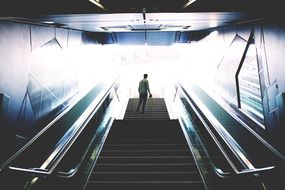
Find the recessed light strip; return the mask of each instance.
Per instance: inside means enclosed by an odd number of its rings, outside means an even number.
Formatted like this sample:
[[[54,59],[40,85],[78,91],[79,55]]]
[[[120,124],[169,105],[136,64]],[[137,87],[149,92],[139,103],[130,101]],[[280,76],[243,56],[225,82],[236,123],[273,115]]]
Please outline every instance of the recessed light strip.
[[[106,11],[108,10],[104,7],[104,6],[99,3],[99,0],[89,0],[89,1],[102,9]]]
[[[197,0],[189,0],[189,2],[183,5],[182,8],[186,8],[187,7],[196,1]]]

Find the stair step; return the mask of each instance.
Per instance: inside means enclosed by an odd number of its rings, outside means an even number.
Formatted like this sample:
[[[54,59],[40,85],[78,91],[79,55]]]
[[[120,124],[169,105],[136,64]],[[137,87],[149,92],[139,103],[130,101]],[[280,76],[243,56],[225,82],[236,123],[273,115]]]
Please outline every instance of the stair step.
[[[156,138],[154,137],[161,138],[165,138],[174,137],[176,136],[181,138],[181,136],[178,132],[178,134],[174,133],[172,135],[168,133],[162,133],[158,134],[149,132],[150,133],[145,133],[141,132],[140,134],[139,130],[137,134],[131,133],[124,133],[122,132],[114,134],[115,133],[110,133],[108,138],[112,138],[120,136],[122,138],[141,138],[139,139],[146,138]],[[179,138],[175,139],[178,141],[180,140]],[[182,140],[186,141],[185,140],[185,139],[181,139]]]
[[[158,115],[154,116],[152,113],[151,115],[141,115],[137,116],[137,115],[125,117],[124,119],[127,120],[134,120],[138,119],[145,120],[147,119],[148,120],[152,119],[154,117],[158,120],[158,119],[163,120],[168,119],[168,117],[163,115]]]
[[[161,108],[163,109],[151,109],[145,110],[144,114],[152,113],[155,114],[164,114],[168,115],[167,109],[166,111],[165,108]],[[124,113],[129,114],[139,115],[141,114],[140,112],[136,112],[136,109],[132,110],[129,110]]]
[[[205,189],[203,182],[196,164],[178,121],[166,119],[167,120],[153,119],[145,120],[141,117],[140,119],[116,120],[113,124],[98,158],[94,169],[89,178],[86,189],[88,190],[95,189],[102,189],[106,190],[121,189],[130,190],[134,189],[139,190],[162,190],[172,189],[187,190],[191,189],[200,190]]]
[[[162,163],[156,164],[158,163],[150,164],[152,163],[147,163],[141,164],[143,163],[138,164],[134,163],[111,164],[101,163],[97,163],[94,169],[96,169],[93,171],[114,172],[151,172],[155,171],[156,172],[182,172],[193,171],[197,170],[197,167],[195,163]]]
[[[150,150],[155,149],[155,150],[159,149],[164,150],[171,150],[176,149],[178,150],[183,149],[187,149],[188,147],[187,145],[183,144],[105,144],[104,146],[104,150],[129,150],[133,149],[140,150]]]
[[[141,143],[146,144],[170,144],[182,142],[186,142],[185,141],[184,139],[168,138],[153,138],[155,137],[149,138],[136,138],[132,137],[126,138],[117,137],[113,137],[111,138],[106,138],[109,140],[105,143],[112,144],[130,144],[134,143],[135,144]]]
[[[144,129],[139,130],[133,129],[125,129],[127,130],[118,131],[117,133],[117,130],[111,131],[108,137],[109,138],[114,138],[118,137],[125,138],[172,138],[178,140],[176,141],[183,140],[185,143],[185,140],[182,135],[182,133],[176,130],[177,131],[169,130],[164,130],[158,131],[160,130],[155,131],[155,129],[151,129],[148,131]],[[129,131],[129,130],[133,130],[134,131]],[[134,132],[135,131],[137,132]]]
[[[163,120],[164,119],[170,119],[169,116],[168,112],[164,99],[160,98],[148,99],[146,104],[145,106],[145,110],[144,114],[138,113],[136,113],[137,107],[139,100],[138,98],[131,98],[128,103],[124,118],[126,120],[132,120],[139,119],[144,120],[159,119]]]
[[[127,182],[129,181],[121,182],[100,181],[90,181],[92,182],[88,182],[88,185],[86,189],[87,190],[101,189],[108,190],[119,189],[123,189],[148,190],[175,190],[173,189],[182,190],[191,190],[189,189],[198,190],[205,190],[205,188],[201,181],[143,181],[145,182],[140,181],[136,182],[137,181]]]
[[[142,128],[149,127],[155,127],[155,126],[159,127],[163,129],[164,128],[174,128],[176,129],[181,127],[179,126],[177,126],[177,120],[158,120],[154,119],[150,121],[140,121],[136,120],[128,121],[128,123],[126,126],[126,121],[124,120],[117,120],[113,123],[116,124],[112,127],[115,128],[121,128],[121,127],[126,128],[130,128],[137,127],[139,128],[144,127]]]
[[[191,156],[136,156],[130,157],[126,156],[110,157],[103,157],[103,156],[98,158],[97,163],[110,163],[115,164],[128,163],[132,164],[147,163],[194,163],[193,157]]]
[[[193,181],[197,181],[201,180],[199,173],[199,172],[194,171],[196,172],[92,172],[92,174],[90,178],[89,177],[89,181],[139,181],[186,181],[190,179]]]
[[[134,119],[149,120],[151,119],[155,116],[152,115],[147,115],[143,116],[130,116],[123,118],[126,120],[136,120]],[[158,119],[163,120],[168,119],[168,117],[164,116],[157,116],[155,117],[158,121]]]
[[[102,156],[140,156],[180,156],[191,155],[188,149],[174,150],[158,150],[160,149],[154,150],[135,150],[137,149],[131,150],[105,150],[103,149],[100,154]]]

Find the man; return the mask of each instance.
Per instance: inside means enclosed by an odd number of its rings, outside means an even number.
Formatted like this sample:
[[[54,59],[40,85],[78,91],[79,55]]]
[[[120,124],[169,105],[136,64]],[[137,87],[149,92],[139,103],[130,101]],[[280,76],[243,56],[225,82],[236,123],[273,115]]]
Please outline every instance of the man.
[[[139,109],[142,103],[142,109],[141,113],[144,113],[145,106],[147,99],[148,94],[149,92],[149,97],[152,97],[152,93],[151,95],[149,88],[149,83],[147,79],[148,75],[144,73],[143,78],[139,83],[139,89],[138,87],[139,95],[139,101],[136,112],[138,113]]]

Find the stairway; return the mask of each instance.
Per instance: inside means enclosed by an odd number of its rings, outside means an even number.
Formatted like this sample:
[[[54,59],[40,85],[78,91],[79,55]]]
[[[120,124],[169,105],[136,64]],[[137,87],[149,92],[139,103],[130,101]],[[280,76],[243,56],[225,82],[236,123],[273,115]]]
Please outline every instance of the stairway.
[[[177,120],[117,120],[114,123],[105,143],[86,187],[86,190],[97,189],[137,189],[159,190],[162,189],[177,189],[181,190],[188,189],[194,189],[196,190],[205,189],[200,175],[181,129]]]
[[[124,120],[130,120],[136,119],[145,120],[154,119],[159,120],[170,119],[167,110],[165,103],[163,98],[148,98],[145,107],[145,112],[144,114],[138,113],[136,113],[136,111],[139,100],[138,98],[130,98],[128,103],[124,118]]]
[[[85,190],[100,189],[109,190],[113,189],[138,190],[160,190],[175,189],[182,190],[187,189],[204,190],[205,188],[201,177],[178,121],[179,120],[170,120],[168,114],[164,99],[156,98],[149,99],[146,105],[144,114],[136,114],[136,107],[139,99],[130,99],[127,108],[125,115],[124,120],[115,120],[105,142],[93,171],[86,186]]]

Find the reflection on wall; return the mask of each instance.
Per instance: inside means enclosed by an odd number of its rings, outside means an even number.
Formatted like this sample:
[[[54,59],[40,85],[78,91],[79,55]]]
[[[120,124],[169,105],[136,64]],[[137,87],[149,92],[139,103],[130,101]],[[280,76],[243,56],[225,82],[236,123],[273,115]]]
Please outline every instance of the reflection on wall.
[[[249,37],[249,42],[238,35],[236,35],[218,66],[216,72],[215,90],[219,95],[232,104],[240,108],[248,114],[252,116],[256,119],[262,124],[264,119],[263,113],[263,109],[260,83],[258,66],[257,59],[256,49],[253,36]],[[238,78],[235,77],[238,73]],[[239,69],[240,65],[241,67],[240,72]]]
[[[249,46],[243,63],[242,62],[242,67],[240,72],[238,76],[241,106],[242,109],[246,111],[250,114],[254,114],[255,118],[258,118],[263,124],[263,110],[261,94],[259,75],[255,44],[253,40],[252,40]]]
[[[29,75],[28,92],[34,115],[36,118],[40,118],[66,101],[73,96],[78,92],[77,87],[77,82],[76,78],[75,71],[72,67],[72,65],[68,63],[65,57],[62,49],[56,38],[54,38],[39,49],[33,52],[33,59],[31,65],[31,70]]]
[[[253,125],[248,125],[283,155],[285,155],[285,146],[284,142],[285,128],[285,100],[284,96],[285,88],[285,74],[284,76],[285,62],[284,50],[285,44],[285,27],[284,20],[272,20],[267,20],[246,24],[234,25],[220,28],[214,31],[203,39],[194,43],[187,44],[190,48],[183,48],[186,50],[185,54],[189,55],[185,60],[185,64],[176,66],[180,68],[179,75],[179,80],[183,81],[183,85],[190,86],[194,82],[210,94],[219,96],[219,100],[224,99],[223,106],[228,106],[237,111]],[[239,89],[240,99],[240,107],[238,107],[238,93],[237,89]],[[238,88],[236,81],[236,74],[238,74]],[[238,73],[239,65],[241,71]],[[250,41],[251,36],[253,41]]]
[[[9,99],[9,105],[3,114],[8,116],[4,127],[2,122],[0,126],[0,137],[1,143],[5,148],[7,143],[12,146],[4,149],[0,145],[0,164],[14,152],[18,150],[60,113],[73,99],[86,93],[98,83],[117,76],[119,71],[118,67],[116,67],[119,47],[115,48],[110,45],[103,46],[94,42],[93,40],[88,39],[88,44],[84,32],[53,27],[47,27],[0,20],[0,78],[0,94],[5,94]]]
[[[6,159],[10,155],[21,147],[59,113],[60,109],[64,108],[68,102],[74,95],[78,94],[78,81],[77,72],[73,65],[72,59],[77,53],[67,54],[67,49],[81,47],[81,40],[82,32],[56,28],[31,25],[9,21],[0,21],[0,45],[1,49],[0,54],[0,94],[5,94],[9,99],[9,105],[3,114],[7,117],[5,121],[0,124],[0,138],[2,146],[0,146],[0,163]]]
[[[247,43],[244,39],[237,35],[236,35],[229,48],[225,55],[218,66],[216,74],[216,92],[218,92],[222,97],[226,99],[230,102],[236,105],[238,104],[237,99],[236,81],[235,76]]]

